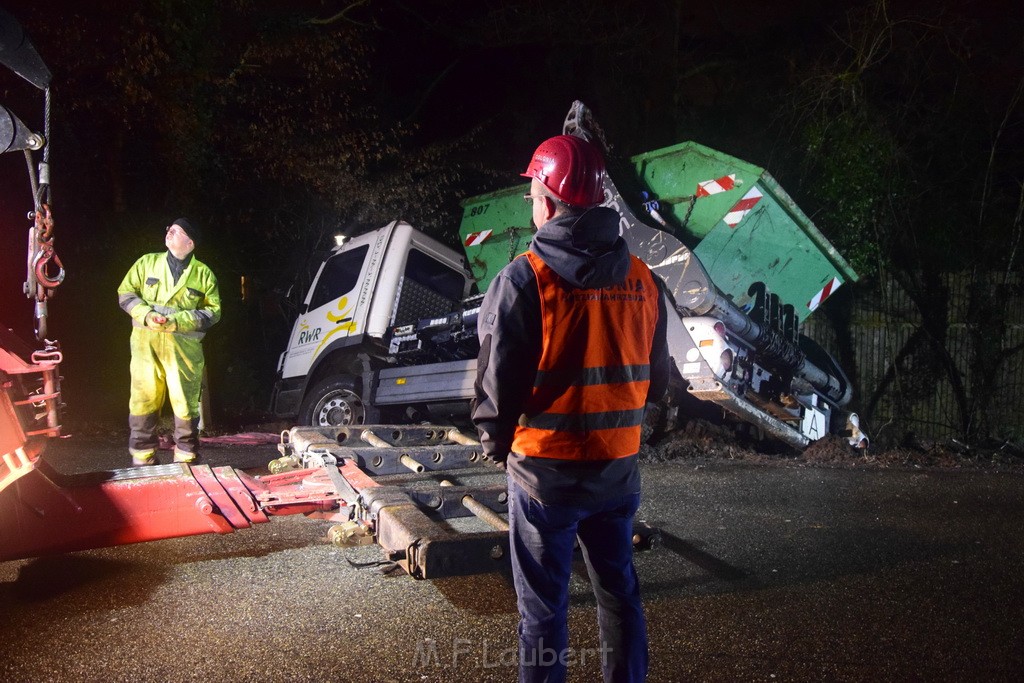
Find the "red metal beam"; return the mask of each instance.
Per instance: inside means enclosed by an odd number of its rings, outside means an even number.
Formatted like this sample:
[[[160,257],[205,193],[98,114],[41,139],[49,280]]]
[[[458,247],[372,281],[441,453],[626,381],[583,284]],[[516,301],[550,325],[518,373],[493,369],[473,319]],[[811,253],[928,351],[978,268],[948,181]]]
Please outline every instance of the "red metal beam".
[[[73,477],[60,477],[41,461],[34,470],[24,475],[0,494],[0,560],[6,560],[205,533],[230,533],[234,528],[216,509],[209,496],[191,474],[187,465],[170,465],[95,473]]]
[[[307,514],[329,519],[349,502],[343,501],[323,469],[305,470],[257,478],[228,467],[190,466],[179,464],[108,471],[63,477],[41,460],[22,469],[6,490],[0,491],[0,561],[208,533],[225,533],[269,521],[269,515]],[[349,462],[339,470],[357,490],[377,484]]]

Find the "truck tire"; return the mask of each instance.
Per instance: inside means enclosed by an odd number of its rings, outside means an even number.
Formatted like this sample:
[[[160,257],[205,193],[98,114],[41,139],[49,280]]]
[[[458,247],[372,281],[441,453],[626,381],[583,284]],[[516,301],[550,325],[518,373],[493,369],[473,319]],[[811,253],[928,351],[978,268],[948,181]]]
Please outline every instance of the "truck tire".
[[[304,397],[299,413],[301,424],[315,426],[339,426],[363,424],[365,420],[366,410],[362,400],[357,392],[354,377],[333,377],[319,383]]]

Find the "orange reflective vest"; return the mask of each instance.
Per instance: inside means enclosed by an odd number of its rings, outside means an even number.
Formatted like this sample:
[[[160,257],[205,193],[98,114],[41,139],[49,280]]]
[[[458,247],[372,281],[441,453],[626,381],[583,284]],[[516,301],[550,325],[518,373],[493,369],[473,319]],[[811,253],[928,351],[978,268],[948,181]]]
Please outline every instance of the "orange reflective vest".
[[[633,455],[639,451],[641,428],[650,377],[650,357],[658,314],[658,291],[650,270],[636,256],[631,256],[631,267],[624,282],[604,288],[588,289],[573,288],[531,251],[526,253],[539,287],[543,337],[541,354],[535,382],[514,436],[512,451],[528,456],[574,460],[609,460]]]

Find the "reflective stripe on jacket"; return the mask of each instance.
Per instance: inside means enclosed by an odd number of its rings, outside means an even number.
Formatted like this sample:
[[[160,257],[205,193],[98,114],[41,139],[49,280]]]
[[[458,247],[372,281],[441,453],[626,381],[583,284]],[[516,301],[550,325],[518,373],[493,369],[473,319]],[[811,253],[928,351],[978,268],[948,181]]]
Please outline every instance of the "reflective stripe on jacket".
[[[512,451],[528,456],[572,460],[608,460],[634,455],[639,451],[642,419],[650,380],[650,357],[658,316],[659,291],[647,266],[632,255],[629,274],[622,283],[600,289],[573,288],[533,252],[525,254],[535,274],[540,296],[542,324],[542,350],[535,382],[514,437]]]

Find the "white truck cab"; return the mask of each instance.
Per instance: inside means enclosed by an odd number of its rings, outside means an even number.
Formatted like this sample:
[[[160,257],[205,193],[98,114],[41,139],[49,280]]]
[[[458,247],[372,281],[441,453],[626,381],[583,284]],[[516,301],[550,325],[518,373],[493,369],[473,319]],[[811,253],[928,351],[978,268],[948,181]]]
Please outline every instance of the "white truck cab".
[[[464,256],[404,222],[395,221],[379,229],[342,242],[320,266],[294,324],[287,347],[280,357],[272,408],[279,417],[299,417],[304,424],[346,424],[362,422],[368,407],[366,400],[368,374],[385,365],[388,355],[387,338],[393,327],[457,311],[473,287],[473,279],[466,268]]]

